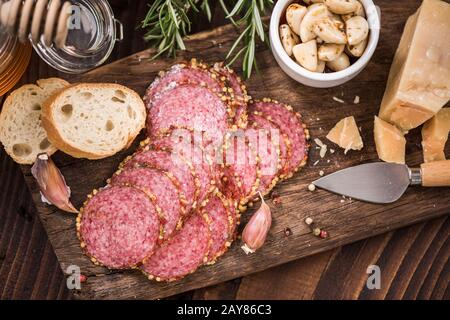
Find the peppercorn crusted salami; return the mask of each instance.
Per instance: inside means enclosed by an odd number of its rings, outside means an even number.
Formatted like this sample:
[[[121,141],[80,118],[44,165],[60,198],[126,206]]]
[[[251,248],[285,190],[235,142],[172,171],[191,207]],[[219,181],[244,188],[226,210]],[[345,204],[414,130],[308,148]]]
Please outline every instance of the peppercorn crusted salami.
[[[199,182],[193,169],[192,165],[188,163],[175,154],[162,150],[153,150],[148,144],[131,157],[125,160],[122,166],[124,169],[134,167],[150,166],[165,171],[171,175],[179,182],[183,196],[186,200],[186,207],[187,212],[196,207],[199,194]]]
[[[273,188],[279,179],[278,174],[282,167],[283,159],[280,151],[281,139],[279,135],[279,129],[274,126],[271,122],[255,114],[249,114],[249,124],[251,125],[251,129],[247,129],[246,134],[251,142],[256,148],[260,165],[261,175],[261,179],[258,191],[265,195]]]
[[[309,138],[309,133],[305,126],[302,122],[300,114],[295,112],[292,107],[271,99],[266,98],[261,101],[256,101],[250,105],[250,110],[259,112],[267,119],[268,119],[277,125],[280,129],[283,132],[287,135],[291,144],[291,149],[290,160],[288,166],[289,177],[300,168],[306,164],[308,149],[307,139]]]
[[[195,213],[186,222],[183,228],[170,240],[157,249],[154,254],[144,261],[141,269],[149,278],[158,281],[173,281],[181,278],[193,272],[203,263],[207,261],[208,252],[211,245],[211,240],[210,219],[207,214],[203,214]]]
[[[212,163],[212,161],[209,156],[201,145],[201,138],[200,141],[200,145],[196,140],[194,130],[183,128],[172,128],[167,134],[151,142],[156,149],[165,150],[177,154],[188,162],[191,163],[198,178],[200,185],[199,199],[198,200],[199,206],[203,206],[211,193],[213,193],[216,188],[216,181],[218,178],[217,174],[214,170]]]
[[[218,257],[224,254],[232,242],[234,229],[233,212],[230,211],[230,208],[228,203],[224,196],[219,193],[210,198],[203,211],[207,213],[211,220],[212,241],[208,256],[208,263],[214,263]]]
[[[225,82],[227,90],[227,94],[230,98],[233,110],[232,115],[234,123],[237,127],[244,129],[247,127],[247,106],[249,98],[246,87],[239,76],[231,69],[223,65],[223,63],[215,63],[212,68],[212,72],[217,74],[221,81]]]
[[[280,148],[280,160],[281,167],[278,172],[279,178],[283,178],[290,174],[289,167],[290,160],[291,156],[291,143],[288,136],[281,129],[277,124],[269,120],[262,112],[256,111],[251,111],[252,115],[253,123],[252,123],[254,128],[256,127],[268,130],[273,132],[275,129],[276,135],[276,143],[278,143]],[[257,123],[255,126],[255,122]]]
[[[149,136],[153,137],[157,137],[167,131],[172,127],[187,127],[205,133],[208,138],[214,141],[221,140],[227,129],[229,124],[227,112],[228,108],[228,104],[217,95],[206,87],[190,84],[181,84],[170,90],[166,91],[157,99],[153,101],[147,117],[147,128]]]
[[[112,186],[103,189],[93,196],[80,211],[77,221],[77,233],[83,249],[93,262],[100,264],[112,269],[120,269],[134,267],[145,258],[152,254],[156,247],[160,225],[156,208],[148,196],[142,191],[134,187],[122,186]]]
[[[261,173],[257,159],[256,153],[246,136],[244,130],[239,130],[230,133],[224,141],[223,152],[223,162],[221,170],[223,174],[220,185],[220,189],[223,194],[230,198],[237,199],[241,205],[245,205],[248,201],[254,197],[259,186]]]
[[[204,86],[216,93],[220,93],[226,90],[224,82],[219,79],[216,74],[210,72],[207,65],[199,62],[195,59],[191,59],[191,61],[174,65],[167,71],[160,74],[152,83],[147,90],[145,97],[147,103],[147,107],[151,107],[151,102],[158,99],[164,92],[172,89],[179,84],[188,83]]]
[[[169,239],[172,235],[174,231],[180,229],[182,225],[182,219],[185,214],[185,205],[180,197],[180,191],[164,171],[153,168],[145,167],[138,167],[117,171],[113,176],[110,182],[111,185],[130,185],[135,186],[148,193],[154,195],[156,204],[162,209],[163,217],[162,226],[163,224],[163,240]]]

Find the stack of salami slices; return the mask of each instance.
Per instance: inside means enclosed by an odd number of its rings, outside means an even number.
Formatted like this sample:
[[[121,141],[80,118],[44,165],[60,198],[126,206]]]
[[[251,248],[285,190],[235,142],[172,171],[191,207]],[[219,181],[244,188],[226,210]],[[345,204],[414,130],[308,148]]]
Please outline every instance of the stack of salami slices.
[[[242,81],[232,70],[218,63],[211,66],[192,60],[185,63],[177,64],[159,75],[149,87],[144,98],[148,110],[147,125],[148,137],[134,154],[123,161],[118,170],[108,182],[107,186],[90,194],[77,219],[77,233],[84,251],[94,263],[113,269],[138,268],[151,279],[159,281],[170,281],[180,279],[193,272],[201,265],[214,263],[225,252],[235,238],[241,212],[245,212],[247,203],[253,201],[258,194],[267,195],[277,182],[290,177],[306,163],[307,158],[309,134],[299,115],[289,106],[270,99],[255,101],[250,98]]]

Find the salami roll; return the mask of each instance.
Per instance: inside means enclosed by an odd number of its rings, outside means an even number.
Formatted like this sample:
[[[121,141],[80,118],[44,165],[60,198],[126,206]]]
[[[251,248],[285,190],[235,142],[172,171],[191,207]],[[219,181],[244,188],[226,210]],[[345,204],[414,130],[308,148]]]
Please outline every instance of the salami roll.
[[[214,170],[212,160],[206,153],[205,149],[201,145],[201,137],[198,144],[196,140],[194,130],[183,128],[172,128],[167,134],[151,142],[155,149],[165,150],[177,154],[187,162],[191,163],[200,184],[200,189],[198,202],[199,206],[203,206],[211,193],[213,193],[216,188],[218,177],[217,173]]]
[[[179,84],[188,83],[205,86],[213,92],[218,93],[225,91],[225,83],[219,79],[219,78],[215,73],[211,73],[208,69],[208,66],[202,63],[198,63],[196,59],[192,59],[190,62],[182,63],[174,65],[167,71],[160,74],[152,83],[147,90],[144,100],[146,100],[148,108],[150,107],[152,101],[156,100],[167,91],[172,89]]]
[[[282,169],[282,164],[286,162],[281,151],[281,145],[283,144],[283,140],[279,133],[279,129],[274,124],[262,117],[251,113],[249,116],[249,124],[252,127],[246,130],[246,134],[253,145],[256,146],[256,150],[259,159],[261,174],[261,180],[258,190],[263,195],[268,194],[278,181],[279,179],[279,173]]]
[[[165,171],[179,183],[182,191],[182,196],[186,201],[186,211],[188,212],[192,209],[196,208],[199,195],[199,183],[191,164],[182,159],[177,155],[167,151],[161,150],[154,150],[148,145],[141,149],[131,157],[127,158],[121,166],[124,169],[135,167],[151,167]]]
[[[124,170],[120,170],[115,173],[111,179],[110,184],[113,185],[128,185],[135,186],[144,191],[154,196],[156,204],[162,209],[162,219],[161,223],[163,227],[163,240],[169,239],[175,231],[180,229],[182,225],[182,221],[185,214],[185,203],[182,198],[179,187],[176,186],[164,171],[153,168],[129,168]]]
[[[215,262],[217,258],[224,254],[230,246],[233,240],[235,222],[234,221],[233,213],[230,209],[228,201],[219,193],[210,198],[203,211],[207,213],[211,220],[212,243],[208,255],[208,263],[211,264]]]
[[[111,186],[94,193],[81,210],[77,220],[77,234],[81,242],[81,247],[94,263],[113,269],[121,269],[134,267],[145,258],[151,255],[155,249],[159,235],[160,224],[156,207],[146,193],[134,187],[122,186]]]
[[[220,141],[227,130],[229,125],[228,117],[227,113],[229,108],[228,104],[221,97],[205,87],[191,84],[182,84],[161,94],[158,99],[152,101],[151,105],[147,118],[147,129],[149,137],[156,137],[170,130],[171,127],[184,127],[191,128],[197,131],[204,132],[207,137],[213,141]]]
[[[308,151],[309,145],[308,147],[307,139],[309,139],[309,133],[302,121],[300,114],[295,112],[291,106],[267,98],[260,101],[256,101],[250,105],[250,110],[258,112],[278,126],[282,132],[287,135],[291,144],[291,151],[290,160],[288,166],[288,172],[287,177],[289,177],[300,168],[306,164]]]
[[[223,175],[220,184],[220,190],[226,197],[238,200],[241,205],[245,205],[248,201],[254,197],[259,187],[261,171],[259,168],[258,158],[255,151],[246,136],[245,131],[239,130],[229,134],[224,142],[223,149],[223,164],[220,165]]]
[[[170,240],[158,248],[153,255],[146,259],[140,269],[147,275],[149,279],[153,279],[157,281],[172,281],[180,279],[193,272],[202,264],[206,262],[211,243],[210,218],[205,214],[201,214],[195,213],[186,222],[183,228]]]
[[[225,82],[227,89],[227,94],[230,98],[231,103],[233,108],[233,120],[237,127],[244,129],[247,127],[247,106],[249,98],[246,87],[239,76],[231,69],[223,65],[223,63],[215,63],[212,68],[212,72],[217,74],[221,81]]]

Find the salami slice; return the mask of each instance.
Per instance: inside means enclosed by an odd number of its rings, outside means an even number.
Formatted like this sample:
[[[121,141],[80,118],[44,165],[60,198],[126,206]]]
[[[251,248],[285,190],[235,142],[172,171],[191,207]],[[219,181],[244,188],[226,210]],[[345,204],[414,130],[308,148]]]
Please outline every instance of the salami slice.
[[[264,195],[271,191],[279,179],[278,173],[282,169],[283,157],[281,153],[282,138],[279,135],[279,129],[269,121],[262,117],[251,113],[249,116],[249,121],[251,128],[247,129],[246,134],[253,145],[257,146],[256,148],[260,162],[261,180],[258,190],[262,194]]]
[[[190,84],[182,84],[162,94],[157,100],[153,101],[147,117],[147,128],[149,136],[156,137],[168,131],[172,127],[184,127],[191,128],[197,131],[204,132],[208,138],[215,141],[221,140],[228,127],[228,121],[227,110],[229,109],[228,104],[224,101],[216,94],[207,88]]]
[[[247,126],[247,106],[249,98],[246,87],[239,76],[231,69],[223,65],[223,63],[215,63],[212,69],[212,72],[217,73],[221,81],[225,82],[227,89],[227,94],[230,96],[233,109],[233,120],[237,127],[245,129]]]
[[[208,255],[208,263],[211,264],[218,260],[216,259],[225,253],[232,242],[233,238],[233,229],[234,223],[233,218],[233,214],[230,210],[228,202],[225,200],[224,196],[219,193],[210,198],[203,211],[207,213],[211,220],[212,243]]]
[[[158,99],[164,92],[172,89],[179,84],[188,83],[205,86],[212,91],[218,93],[223,92],[225,86],[224,82],[220,81],[216,74],[210,72],[207,65],[200,63],[194,58],[190,62],[173,65],[167,72],[164,72],[154,80],[147,90],[145,97],[148,107],[150,107],[152,101]]]
[[[248,201],[254,197],[258,189],[260,181],[260,174],[259,165],[257,159],[256,153],[246,136],[245,131],[239,130],[229,134],[224,142],[223,153],[223,161],[222,168],[223,176],[221,180],[220,187],[221,192],[227,197],[239,200],[240,205],[245,205]]]
[[[100,264],[112,269],[120,269],[134,267],[145,258],[152,254],[156,247],[160,225],[156,208],[148,196],[142,191],[134,187],[112,186],[101,190],[90,199],[80,211],[77,221],[77,233],[81,242],[81,246],[94,263]]]
[[[265,117],[277,125],[288,137],[291,143],[291,154],[288,169],[289,174],[286,176],[288,177],[293,175],[291,174],[297,171],[306,164],[308,149],[307,139],[309,138],[309,133],[302,121],[300,114],[295,112],[291,106],[266,98],[261,101],[257,101],[250,105],[250,110],[260,112]]]
[[[170,240],[157,249],[154,254],[144,261],[141,270],[147,275],[149,279],[154,279],[157,281],[173,281],[181,278],[193,272],[202,264],[206,261],[211,242],[210,218],[205,214],[193,214],[186,222],[183,228]]]
[[[197,205],[197,200],[199,196],[199,191],[198,187],[199,183],[194,171],[192,165],[186,162],[175,154],[162,150],[156,150],[152,149],[147,145],[131,157],[126,160],[122,165],[123,169],[134,167],[145,166],[153,167],[167,172],[179,182],[182,192],[183,198],[186,199],[186,209],[188,213],[192,208],[193,210]]]
[[[166,240],[170,238],[175,230],[179,230],[182,225],[182,219],[185,213],[185,205],[180,197],[180,191],[164,171],[152,168],[131,168],[124,170],[120,170],[114,174],[110,182],[111,185],[130,185],[135,186],[148,193],[152,194],[155,198],[156,204],[162,209],[163,219],[162,223],[163,227],[163,240]]]

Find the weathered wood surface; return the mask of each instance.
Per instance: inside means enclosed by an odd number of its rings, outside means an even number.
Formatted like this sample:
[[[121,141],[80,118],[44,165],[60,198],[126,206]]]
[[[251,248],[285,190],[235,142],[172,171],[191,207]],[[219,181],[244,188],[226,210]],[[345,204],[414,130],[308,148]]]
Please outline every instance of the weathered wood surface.
[[[217,266],[202,269],[184,281],[168,285],[157,285],[147,282],[139,273],[113,273],[107,276],[100,276],[105,270],[91,266],[87,259],[80,257],[73,229],[73,217],[45,208],[37,201],[39,212],[63,268],[70,264],[78,264],[90,277],[79,296],[84,297],[117,298],[152,297],[172,294],[193,288],[218,282],[267,268],[301,256],[307,255],[420,220],[449,212],[449,190],[410,190],[402,202],[386,207],[374,206],[353,202],[340,203],[339,197],[320,192],[312,194],[306,192],[305,186],[316,177],[320,168],[329,173],[339,166],[344,167],[357,162],[375,159],[371,134],[371,121],[381,97],[391,58],[396,46],[406,16],[415,9],[380,1],[381,6],[398,17],[388,20],[385,13],[383,21],[384,25],[389,24],[389,31],[384,28],[379,48],[371,64],[356,80],[340,88],[324,90],[310,89],[296,84],[281,73],[267,50],[260,51],[259,56],[262,76],[256,76],[249,84],[251,93],[256,97],[271,96],[297,106],[312,129],[313,136],[321,136],[343,115],[354,114],[365,132],[366,149],[364,153],[352,154],[346,157],[339,153],[330,158],[330,164],[322,163],[315,167],[310,166],[304,173],[280,185],[277,191],[282,197],[282,206],[274,207],[275,223],[270,242],[259,254],[246,258],[236,245]],[[422,273],[432,272],[431,280],[425,281],[418,275],[419,281],[409,283],[409,297],[443,297],[448,294],[448,225],[443,218],[434,222],[434,227],[425,225],[408,228],[407,237],[401,232],[395,248],[390,248],[392,233],[336,250],[247,277],[240,283],[233,281],[214,289],[197,291],[193,298],[233,296],[234,291],[238,298],[270,297],[275,298],[328,297],[330,284],[341,283],[348,278],[352,280],[345,286],[363,288],[365,263],[374,261],[386,265],[388,282],[396,278],[400,289],[406,285],[404,279],[395,277],[399,268],[403,267],[407,256],[418,264],[417,256],[404,248],[405,243],[411,246],[424,237],[420,247],[427,255],[418,267]],[[82,161],[59,155],[56,159],[71,185],[80,187],[74,189],[75,204],[80,204],[86,194],[93,186],[100,186],[113,171],[123,154],[115,158],[97,162]],[[121,81],[142,93],[156,72],[172,61],[146,63],[144,54],[139,54],[142,62],[138,65],[139,58],[132,58],[96,71],[89,78],[93,81]],[[220,59],[234,36],[226,29],[192,38],[187,56],[205,57],[209,62]],[[312,216],[332,234],[329,240],[321,241],[311,237],[301,220],[307,215]],[[259,286],[272,287],[279,273],[290,275],[278,290],[273,290],[274,296],[264,296]],[[419,164],[421,159],[417,136],[409,146],[409,164]],[[342,91],[344,100],[352,101],[355,94],[361,96],[363,102],[356,107],[351,104],[341,105],[332,101],[331,96],[340,96]],[[354,258],[359,263],[355,268],[358,276],[335,274],[343,266],[351,266]],[[405,258],[400,265],[393,264],[388,258],[390,253],[401,251]],[[307,284],[311,291],[302,293],[289,279],[296,279]],[[360,292],[351,294],[351,290],[335,290],[335,297],[358,297]],[[396,290],[377,294],[382,297],[404,297]],[[421,296],[415,288],[425,287],[436,288],[436,293],[426,290]],[[294,234],[286,238],[283,231],[284,227],[290,227]],[[414,264],[407,263],[409,277],[415,269]],[[361,297],[373,297],[372,292],[363,292]],[[314,149],[310,155],[313,160],[319,157]],[[27,180],[31,182],[29,172],[24,168]],[[30,184],[36,201],[36,187]],[[431,232],[419,232],[422,228],[435,230]],[[429,247],[434,245],[434,250],[425,251]],[[398,30],[398,34],[391,34],[393,29]],[[367,253],[367,257],[362,256],[358,252]]]

